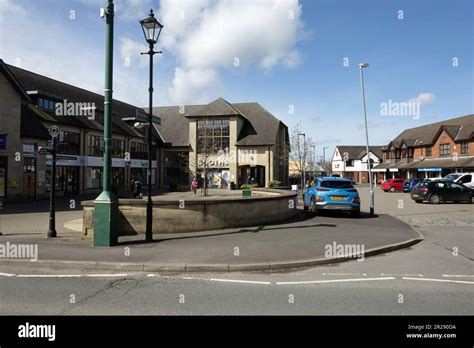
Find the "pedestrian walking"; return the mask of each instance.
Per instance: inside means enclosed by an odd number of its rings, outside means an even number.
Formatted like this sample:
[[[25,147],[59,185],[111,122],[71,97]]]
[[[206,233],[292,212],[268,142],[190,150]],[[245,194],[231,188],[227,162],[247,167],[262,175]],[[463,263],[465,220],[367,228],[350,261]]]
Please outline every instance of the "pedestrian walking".
[[[191,187],[194,193],[195,196],[196,194],[196,192],[198,187],[198,183],[196,179],[197,178],[193,178],[192,182]]]

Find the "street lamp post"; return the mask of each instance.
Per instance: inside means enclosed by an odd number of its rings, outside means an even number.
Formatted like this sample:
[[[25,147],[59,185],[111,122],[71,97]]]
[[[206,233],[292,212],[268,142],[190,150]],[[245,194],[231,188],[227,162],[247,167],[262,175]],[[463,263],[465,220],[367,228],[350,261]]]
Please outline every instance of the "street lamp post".
[[[370,215],[374,215],[374,199],[373,182],[372,177],[370,160],[369,145],[368,127],[367,120],[366,108],[365,97],[364,84],[363,73],[363,69],[369,66],[366,62],[358,65],[360,72],[360,79],[362,94],[362,99],[363,109],[365,121],[366,141],[366,145],[367,163],[369,179],[370,191]]]
[[[59,132],[59,128],[54,125],[49,128],[49,132],[52,138],[52,145],[51,154],[52,158],[51,171],[51,180],[50,195],[49,218],[49,228],[47,234],[47,238],[53,238],[57,236],[55,225],[55,189],[56,179],[55,181],[56,173],[56,149],[57,137]]]
[[[148,131],[148,171],[147,175],[148,185],[147,210],[146,215],[146,241],[153,241],[153,233],[152,226],[153,218],[152,214],[153,210],[151,195],[152,169],[152,135],[153,123],[152,119],[153,97],[153,56],[157,53],[161,53],[161,51],[154,51],[154,45],[157,41],[163,27],[156,19],[154,16],[153,10],[151,9],[148,17],[140,21],[141,26],[146,40],[149,45],[149,51],[140,54],[149,54],[149,90]]]
[[[105,70],[104,109],[103,133],[104,137],[103,168],[103,175],[102,182],[103,190],[94,202],[95,213],[94,216],[94,246],[112,246],[117,244],[118,240],[118,233],[117,229],[118,217],[118,199],[111,191],[111,135],[112,121],[111,117],[112,113],[113,75],[113,39],[114,7],[113,0],[108,0],[107,8],[103,11],[105,16],[106,28]]]
[[[313,145],[311,146],[313,150],[312,153],[312,165],[313,175],[317,175],[315,174],[316,172],[316,147],[317,146]]]

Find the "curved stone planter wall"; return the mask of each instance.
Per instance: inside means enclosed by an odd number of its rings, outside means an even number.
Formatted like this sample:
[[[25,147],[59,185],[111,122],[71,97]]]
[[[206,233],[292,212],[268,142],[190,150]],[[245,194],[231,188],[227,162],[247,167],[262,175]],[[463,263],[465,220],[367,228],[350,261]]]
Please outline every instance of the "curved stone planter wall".
[[[296,215],[296,192],[267,189],[252,189],[252,197],[230,197],[220,198],[175,200],[171,201],[158,199],[153,201],[153,227],[154,233],[177,233],[190,232],[267,224],[284,221]],[[145,234],[146,212],[146,199],[119,199],[119,236]],[[83,201],[83,232],[90,236],[93,230],[94,212],[94,201]]]

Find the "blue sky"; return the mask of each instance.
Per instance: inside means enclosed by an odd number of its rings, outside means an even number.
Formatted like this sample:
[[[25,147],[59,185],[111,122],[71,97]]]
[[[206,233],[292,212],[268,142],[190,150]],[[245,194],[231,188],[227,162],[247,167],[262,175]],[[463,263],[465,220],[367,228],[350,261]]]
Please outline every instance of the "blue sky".
[[[371,144],[383,145],[406,128],[473,113],[473,2],[468,0],[366,0],[282,1],[275,4],[270,1],[216,1],[190,0],[184,1],[116,0],[117,13],[115,25],[114,70],[114,98],[140,106],[147,106],[148,66],[146,58],[138,54],[147,49],[138,21],[147,16],[150,7],[154,8],[158,18],[165,25],[158,46],[165,54],[155,57],[155,105],[168,105],[209,102],[221,96],[231,102],[257,101],[290,127],[300,122],[302,129],[315,140],[320,156],[324,145],[329,147],[328,155],[337,144],[364,144],[364,136],[358,63],[366,62],[371,65],[364,72]],[[104,23],[99,17],[99,8],[105,6],[105,0],[0,0],[0,57],[9,63],[100,93],[103,89],[104,43]],[[389,102],[417,101],[421,109],[419,117],[381,115],[381,103]],[[236,57],[240,65],[234,66]]]

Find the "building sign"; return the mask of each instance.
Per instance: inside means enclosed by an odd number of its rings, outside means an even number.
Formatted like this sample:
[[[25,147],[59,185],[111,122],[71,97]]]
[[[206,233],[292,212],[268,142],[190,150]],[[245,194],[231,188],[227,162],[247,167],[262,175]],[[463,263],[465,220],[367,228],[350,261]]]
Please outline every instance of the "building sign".
[[[8,134],[0,134],[0,150],[4,150],[6,149],[7,135]]]
[[[421,172],[441,172],[442,170],[442,168],[418,168],[418,171]]]
[[[56,158],[56,165],[59,166],[84,166],[85,164],[85,160],[84,156],[77,156],[61,155],[57,155]],[[52,155],[46,155],[46,165],[51,165],[52,163]]]
[[[215,168],[222,167],[229,167],[229,160],[220,159],[212,160],[208,160],[206,161],[202,159],[201,159],[199,160],[198,161],[198,165],[199,167],[203,167],[205,165],[208,167],[217,167]]]
[[[23,154],[26,155],[35,155],[35,144],[31,143],[23,143]]]

